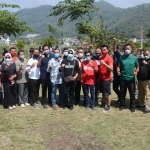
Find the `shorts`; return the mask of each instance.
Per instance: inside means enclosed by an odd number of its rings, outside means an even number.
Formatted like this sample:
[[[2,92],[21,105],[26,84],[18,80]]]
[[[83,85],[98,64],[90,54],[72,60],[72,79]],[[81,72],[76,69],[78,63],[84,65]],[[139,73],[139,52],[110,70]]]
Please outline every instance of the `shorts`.
[[[111,89],[110,88],[111,84],[111,80],[105,80],[107,81],[103,80],[100,80],[99,83],[100,91],[103,95],[107,96],[111,95]]]

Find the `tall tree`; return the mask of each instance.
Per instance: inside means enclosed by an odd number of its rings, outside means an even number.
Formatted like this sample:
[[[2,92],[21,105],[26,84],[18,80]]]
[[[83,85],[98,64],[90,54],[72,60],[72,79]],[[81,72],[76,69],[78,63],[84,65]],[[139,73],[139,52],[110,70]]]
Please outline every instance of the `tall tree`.
[[[13,4],[4,4],[0,3],[0,35],[2,35],[6,34],[10,36],[11,35],[15,36],[20,35],[24,32],[27,31],[33,31],[32,28],[31,29],[28,25],[27,27],[27,22],[23,21],[20,21],[17,16],[17,14],[11,13],[7,10],[2,10],[2,8],[10,7],[11,8],[21,8],[17,5]]]

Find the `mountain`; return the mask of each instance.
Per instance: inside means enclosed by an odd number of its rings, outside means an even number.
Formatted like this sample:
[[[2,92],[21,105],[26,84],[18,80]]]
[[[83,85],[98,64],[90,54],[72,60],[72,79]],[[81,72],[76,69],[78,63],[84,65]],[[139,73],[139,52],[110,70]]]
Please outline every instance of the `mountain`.
[[[93,16],[93,18],[92,23],[95,24],[99,19],[100,14],[103,14],[103,18],[105,19],[105,24],[109,27],[107,28],[112,29],[116,31],[116,32],[120,32],[125,31],[125,36],[134,38],[135,37],[139,38],[140,37],[140,33],[141,27],[143,24],[143,28],[146,34],[148,28],[150,27],[150,18],[149,20],[150,12],[150,3],[148,4],[144,4],[129,8],[122,8],[116,7],[102,0],[98,1],[100,2],[95,2],[95,7],[96,5],[99,9]],[[47,29],[48,28],[48,24],[51,24],[57,27],[57,23],[58,17],[51,17],[47,16],[50,14],[50,9],[53,7],[49,5],[43,5],[38,7],[27,9],[23,9],[17,12],[20,19],[28,22],[29,26],[38,31],[41,36],[44,37],[49,35],[49,33]],[[64,24],[64,36],[68,37],[72,36],[76,36],[77,34],[75,27],[75,22],[69,22],[67,19]]]

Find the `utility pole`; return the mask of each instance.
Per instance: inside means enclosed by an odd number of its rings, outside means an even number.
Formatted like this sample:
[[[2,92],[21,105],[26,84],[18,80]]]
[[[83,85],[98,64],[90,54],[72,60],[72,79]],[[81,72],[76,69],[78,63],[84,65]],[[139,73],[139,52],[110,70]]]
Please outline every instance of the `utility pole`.
[[[143,23],[141,26],[141,47],[143,50],[143,34],[144,30],[143,27]]]

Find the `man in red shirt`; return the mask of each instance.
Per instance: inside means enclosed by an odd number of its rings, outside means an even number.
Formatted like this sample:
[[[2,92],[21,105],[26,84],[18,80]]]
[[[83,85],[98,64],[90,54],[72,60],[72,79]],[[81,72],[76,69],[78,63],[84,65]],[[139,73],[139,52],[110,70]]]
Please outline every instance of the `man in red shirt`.
[[[104,112],[108,112],[110,109],[111,100],[112,100],[111,94],[111,90],[110,88],[112,76],[113,66],[113,59],[108,53],[108,46],[106,45],[102,45],[101,49],[102,57],[100,59],[100,71],[99,69],[100,75],[100,90],[102,93],[102,102],[101,107],[104,107]]]
[[[81,64],[81,69],[82,75],[81,82],[83,86],[84,92],[84,97],[86,106],[85,107],[86,111],[89,107],[90,103],[89,95],[88,97],[89,89],[90,89],[91,98],[91,102],[92,110],[95,110],[95,91],[94,86],[95,88],[94,84],[95,86],[95,74],[98,70],[98,68],[97,64],[95,60],[91,60],[92,54],[90,51],[86,51],[88,52],[85,52],[85,62],[84,60]]]

